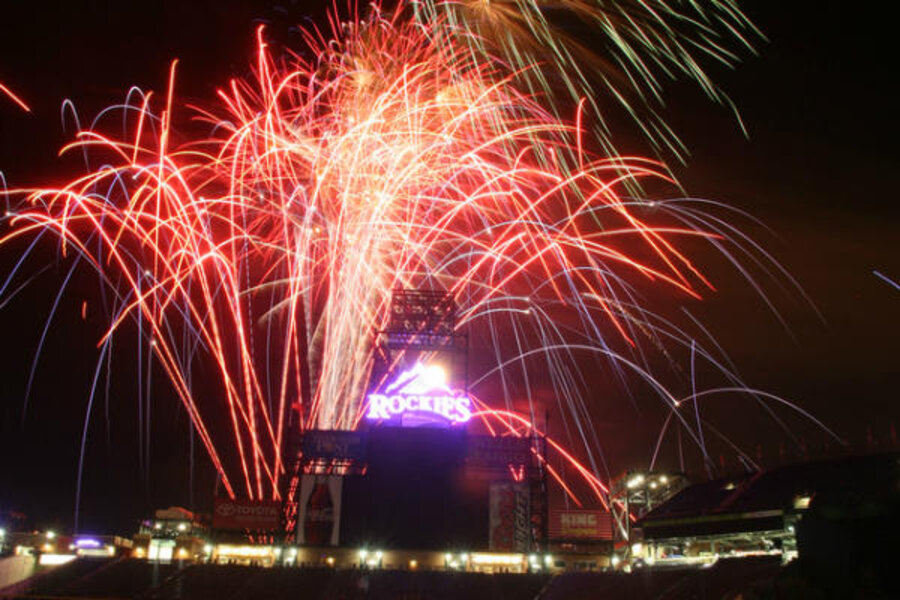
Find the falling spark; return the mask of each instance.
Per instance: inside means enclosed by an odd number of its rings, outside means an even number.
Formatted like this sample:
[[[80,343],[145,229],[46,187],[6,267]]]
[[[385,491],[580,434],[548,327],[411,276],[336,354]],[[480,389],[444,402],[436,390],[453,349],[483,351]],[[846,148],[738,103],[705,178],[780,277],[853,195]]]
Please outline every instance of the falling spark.
[[[31,112],[31,108],[18,96],[11,90],[7,86],[0,82],[0,91],[26,112]]]
[[[101,118],[61,150],[103,154],[105,165],[57,188],[11,189],[5,195],[21,199],[0,244],[50,233],[60,238],[62,255],[74,255],[93,268],[112,293],[108,327],[100,342],[102,360],[115,334],[134,325],[180,399],[227,492],[253,499],[280,498],[287,439],[307,429],[353,429],[362,417],[373,366],[373,334],[386,326],[392,289],[436,289],[450,293],[461,308],[459,328],[485,332],[494,355],[478,372],[473,386],[499,382],[505,396],[481,413],[485,426],[503,435],[534,435],[534,421],[509,410],[518,392],[533,406],[529,372],[537,368],[549,374],[560,408],[589,457],[585,465],[554,439],[549,442],[604,503],[607,490],[591,447],[596,446],[575,353],[594,353],[650,382],[668,407],[680,402],[639,363],[644,339],[662,347],[663,336],[688,349],[692,340],[673,331],[641,305],[638,284],[677,298],[698,298],[714,286],[681,248],[687,240],[704,241],[724,252],[731,228],[682,204],[656,201],[648,214],[646,203],[623,194],[626,187],[646,179],[674,185],[660,161],[595,152],[582,124],[583,102],[567,120],[545,94],[519,89],[534,64],[506,62],[472,50],[478,36],[449,17],[434,16],[425,23],[409,19],[401,7],[344,23],[332,15],[332,31],[305,30],[306,54],[274,57],[260,27],[253,76],[229,81],[218,93],[218,104],[185,110],[177,98],[177,62],[173,62],[162,106],[151,93],[130,92],[123,106],[125,132],[112,136]],[[187,116],[209,124],[209,137],[178,144],[174,126]],[[643,29],[632,31],[629,44],[667,44],[665,52],[678,53],[673,43]],[[195,380],[201,361],[208,386],[212,367],[216,390],[198,390]],[[697,346],[698,358],[717,362]]]

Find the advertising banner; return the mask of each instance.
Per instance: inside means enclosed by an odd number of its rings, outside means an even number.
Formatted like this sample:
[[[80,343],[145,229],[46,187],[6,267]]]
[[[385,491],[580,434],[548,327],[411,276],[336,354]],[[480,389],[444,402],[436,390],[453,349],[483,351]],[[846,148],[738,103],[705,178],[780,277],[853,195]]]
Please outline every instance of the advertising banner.
[[[532,438],[511,437],[469,436],[467,440],[466,457],[466,476],[495,479],[510,477],[513,472],[519,473],[527,477],[532,477],[534,472],[533,465]]]
[[[301,544],[313,546],[335,546],[339,544],[341,505],[341,498],[343,478],[339,476],[319,475],[302,475],[300,484],[298,500],[298,524],[297,541]]]
[[[489,497],[489,542],[490,550],[494,552],[527,552],[531,550],[530,537],[530,500],[527,486],[521,483],[507,482],[491,483]]]
[[[600,510],[557,510],[552,512],[549,534],[551,539],[568,540],[612,540],[612,519],[609,512]]]
[[[333,431],[321,430],[319,431],[310,431],[304,434],[301,443],[301,449],[304,459],[331,459],[363,461],[366,456],[367,440],[364,432],[350,431]]]
[[[216,498],[214,501],[213,528],[220,530],[242,530],[246,529],[254,531],[271,531],[280,529],[280,504],[276,502],[262,502],[243,499]]]

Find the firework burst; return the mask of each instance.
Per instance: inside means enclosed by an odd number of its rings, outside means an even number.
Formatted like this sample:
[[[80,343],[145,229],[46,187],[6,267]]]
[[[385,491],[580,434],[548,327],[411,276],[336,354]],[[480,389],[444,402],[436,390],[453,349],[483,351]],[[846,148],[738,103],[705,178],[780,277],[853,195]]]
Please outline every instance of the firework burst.
[[[445,22],[471,33],[466,38],[467,48],[482,59],[494,55],[521,73],[518,83],[526,89],[577,103],[585,99],[595,120],[594,132],[605,153],[615,155],[614,136],[609,121],[616,106],[627,114],[657,154],[670,154],[683,160],[686,148],[662,117],[664,85],[678,76],[693,81],[712,100],[736,110],[726,93],[714,82],[709,73],[713,64],[732,69],[743,53],[753,52],[753,42],[763,37],[733,0],[703,0],[695,2],[672,2],[660,0],[569,0],[557,3],[538,0],[464,0],[460,1],[420,0],[411,2],[416,18],[425,23]],[[452,31],[445,37],[452,46],[459,43]]]
[[[115,297],[102,351],[125,325],[136,322],[184,406],[228,492],[254,498],[279,498],[286,437],[299,428],[350,429],[359,424],[373,366],[373,334],[386,325],[391,291],[399,287],[448,291],[462,308],[460,327],[487,331],[496,361],[476,372],[474,385],[499,380],[506,405],[479,413],[494,431],[520,433],[534,429],[534,418],[524,421],[509,411],[514,393],[533,403],[527,375],[536,360],[550,375],[562,409],[578,424],[588,415],[573,354],[587,348],[656,382],[629,352],[639,352],[641,339],[660,340],[664,332],[681,346],[693,346],[642,308],[632,285],[637,280],[686,298],[712,286],[679,248],[681,240],[694,237],[721,247],[734,229],[685,205],[660,203],[650,223],[634,208],[647,206],[620,195],[623,186],[646,178],[668,182],[663,165],[641,158],[593,155],[577,109],[571,122],[560,118],[545,95],[520,91],[517,81],[533,67],[524,57],[515,68],[471,50],[482,39],[447,15],[416,22],[401,8],[343,24],[334,17],[332,33],[306,32],[307,55],[273,56],[260,29],[253,76],[230,81],[219,93],[219,105],[190,110],[212,133],[202,140],[174,145],[174,123],[184,117],[176,102],[177,67],[173,62],[167,95],[132,93],[121,109],[127,124],[123,134],[111,136],[100,118],[64,149],[104,157],[105,165],[57,189],[9,190],[24,203],[11,215],[12,229],[0,242],[51,232],[62,240],[62,250],[90,263]],[[218,393],[202,398],[193,382],[198,363],[214,364]],[[594,455],[589,469],[573,462],[601,499],[605,491]],[[624,7],[617,27],[633,26],[630,45],[649,35]],[[647,37],[647,45],[662,44],[666,57],[677,53],[674,33],[666,39]],[[660,385],[661,395],[674,410],[680,402]],[[580,433],[588,455],[597,438]],[[230,417],[228,431],[215,427],[224,413]],[[569,326],[559,323],[560,311],[571,315]]]

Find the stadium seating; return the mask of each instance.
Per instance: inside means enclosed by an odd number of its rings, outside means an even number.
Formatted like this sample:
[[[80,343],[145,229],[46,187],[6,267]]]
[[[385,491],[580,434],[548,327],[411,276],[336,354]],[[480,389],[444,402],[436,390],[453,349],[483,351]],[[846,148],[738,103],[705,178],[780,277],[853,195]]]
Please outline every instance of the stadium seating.
[[[630,574],[610,572],[572,572],[553,576],[538,574],[489,574],[438,571],[364,570],[337,570],[319,567],[265,567],[230,565],[164,565],[131,559],[80,559],[33,578],[26,587],[17,587],[15,598],[87,598],[161,600],[360,600],[586,600],[630,600],[644,598],[672,600],[735,598],[756,583],[769,590],[782,568],[777,557],[722,559],[709,568],[668,568],[640,569]]]

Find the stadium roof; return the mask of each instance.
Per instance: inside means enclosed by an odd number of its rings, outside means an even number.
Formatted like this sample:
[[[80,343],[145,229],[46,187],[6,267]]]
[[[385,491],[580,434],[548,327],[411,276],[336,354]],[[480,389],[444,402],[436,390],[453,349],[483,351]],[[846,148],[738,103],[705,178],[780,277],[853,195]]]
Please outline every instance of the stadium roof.
[[[900,454],[893,453],[872,456],[850,457],[777,467],[771,470],[718,479],[689,486],[645,515],[637,525],[644,530],[644,539],[656,539],[778,529],[785,528],[784,516],[805,510],[830,497],[854,495],[861,497],[885,497],[896,493],[900,464]]]

